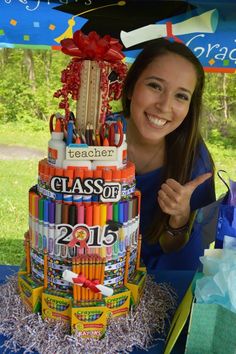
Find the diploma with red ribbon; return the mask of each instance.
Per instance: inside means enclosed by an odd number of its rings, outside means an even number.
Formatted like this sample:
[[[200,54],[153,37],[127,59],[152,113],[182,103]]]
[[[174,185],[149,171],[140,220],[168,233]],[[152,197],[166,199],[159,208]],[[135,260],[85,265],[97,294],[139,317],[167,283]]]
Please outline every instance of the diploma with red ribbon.
[[[83,274],[78,274],[73,272],[69,270],[65,270],[62,275],[63,279],[69,282],[77,285],[83,287],[87,288],[96,293],[100,293],[105,296],[109,296],[113,295],[113,289],[107,287],[101,284],[99,284],[99,281],[95,279],[94,280],[90,280],[86,278]]]

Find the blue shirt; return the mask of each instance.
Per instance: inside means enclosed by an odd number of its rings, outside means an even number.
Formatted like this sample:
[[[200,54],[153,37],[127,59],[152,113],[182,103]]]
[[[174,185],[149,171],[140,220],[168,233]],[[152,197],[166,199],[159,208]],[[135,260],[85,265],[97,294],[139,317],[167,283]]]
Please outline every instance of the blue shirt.
[[[200,235],[196,231],[194,234],[194,226],[188,243],[179,251],[166,254],[163,252],[159,244],[150,244],[143,238],[141,253],[142,259],[149,271],[157,269],[160,270],[196,270],[199,264],[199,258],[203,253],[203,249]],[[141,207],[141,213],[140,218],[141,222],[140,227],[141,233],[145,236],[145,231],[153,220],[157,206],[157,194],[161,185],[161,176],[162,168],[159,168],[151,172],[141,175],[136,175],[136,187],[142,192]],[[212,177],[197,187],[193,193],[190,202],[191,206],[191,210],[195,210],[208,204],[212,203],[215,199],[215,193],[213,181]],[[212,168],[207,150],[204,145],[201,145],[195,163],[192,175],[191,180],[202,174],[208,172],[212,172]]]

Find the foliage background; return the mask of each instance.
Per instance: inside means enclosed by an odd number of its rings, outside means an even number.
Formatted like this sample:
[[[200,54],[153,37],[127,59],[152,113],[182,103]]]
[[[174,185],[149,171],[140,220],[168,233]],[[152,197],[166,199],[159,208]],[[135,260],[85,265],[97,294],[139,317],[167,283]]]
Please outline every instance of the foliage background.
[[[69,62],[70,58],[59,52],[47,51],[36,51],[16,49],[0,49],[0,67],[1,71],[0,90],[0,144],[18,145],[37,148],[47,154],[47,143],[49,139],[48,120],[51,114],[58,111],[58,99],[53,98],[53,93],[61,87],[60,76],[62,71]],[[23,256],[23,235],[28,226],[28,197],[27,192],[29,188],[37,182],[37,163],[36,159],[24,161],[22,155],[22,160],[1,160],[0,167],[0,264],[19,264]],[[202,133],[211,152],[217,169],[226,169],[232,179],[236,180],[236,119],[236,74],[217,74],[206,74],[206,85],[204,97],[204,108],[202,116]],[[227,190],[220,180],[216,178],[217,197]],[[120,109],[120,103],[113,103],[114,112]]]

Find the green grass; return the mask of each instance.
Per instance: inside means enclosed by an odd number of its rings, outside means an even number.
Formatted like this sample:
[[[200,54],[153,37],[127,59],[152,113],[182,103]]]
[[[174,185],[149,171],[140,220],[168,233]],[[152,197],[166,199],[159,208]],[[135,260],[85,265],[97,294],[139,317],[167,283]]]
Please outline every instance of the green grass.
[[[0,264],[10,264],[19,265],[23,257],[23,239],[24,233],[28,228],[28,189],[37,182],[37,169],[38,161],[32,160],[23,161],[15,160],[2,160],[0,163],[0,239]],[[37,148],[44,151],[47,151],[47,143],[49,135],[46,123],[45,128],[37,130],[19,125],[9,125],[0,126],[0,143],[5,144],[27,146]],[[207,144],[213,156],[216,165],[216,169],[223,169],[227,170],[232,179],[236,179],[236,169],[235,165],[236,157],[236,150],[231,147],[226,147],[220,144],[220,140],[215,144]],[[217,197],[226,191],[226,189],[222,182],[216,176],[216,181]]]
[[[7,123],[4,125],[0,124],[0,143],[3,144],[25,146],[38,149],[47,152],[47,143],[50,138],[48,123],[44,122],[39,122],[37,126],[35,122],[32,126],[28,127],[25,125],[18,123]]]

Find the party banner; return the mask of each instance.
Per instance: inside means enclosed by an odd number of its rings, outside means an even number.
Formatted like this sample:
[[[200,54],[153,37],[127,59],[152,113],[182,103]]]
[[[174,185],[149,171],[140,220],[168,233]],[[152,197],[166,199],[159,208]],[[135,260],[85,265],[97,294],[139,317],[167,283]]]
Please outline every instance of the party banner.
[[[60,41],[64,38],[71,38],[76,30],[80,29],[85,33],[95,31],[102,36],[108,34],[120,40],[127,58],[132,61],[146,41],[160,37],[165,37],[170,39],[184,42],[195,54],[200,60],[206,71],[219,72],[235,72],[236,68],[236,0],[222,0],[193,0],[189,1],[179,0],[175,1],[169,0],[162,1],[156,0],[127,0],[123,1],[107,0],[6,0],[0,0],[0,48],[60,49]]]

